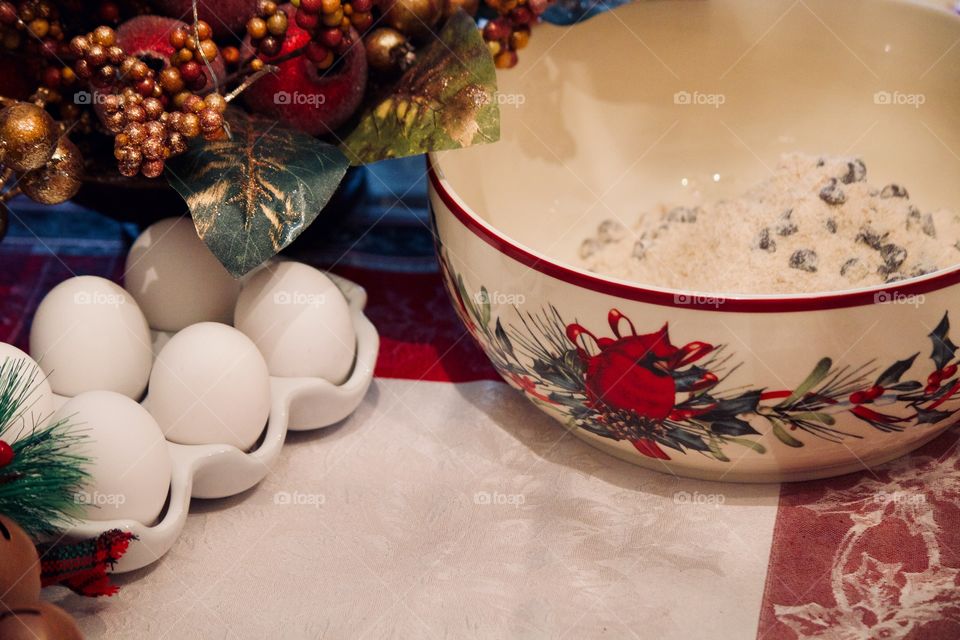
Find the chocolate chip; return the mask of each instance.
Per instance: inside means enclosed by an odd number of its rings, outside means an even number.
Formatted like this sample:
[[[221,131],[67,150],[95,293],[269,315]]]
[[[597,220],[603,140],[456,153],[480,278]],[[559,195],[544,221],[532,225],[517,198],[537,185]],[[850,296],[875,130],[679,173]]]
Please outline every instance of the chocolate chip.
[[[881,250],[882,246],[888,235],[888,233],[880,234],[868,226],[863,226],[855,238],[856,241],[864,244],[875,250]]]
[[[792,220],[793,209],[789,209],[780,214],[780,220],[776,227],[776,234],[782,237],[787,237],[794,234],[798,231],[798,227]]]
[[[623,224],[616,220],[609,219],[603,221],[599,226],[597,236],[598,240],[603,243],[610,243],[622,239],[626,234],[626,229]]]
[[[634,244],[633,249],[631,254],[634,259],[641,260],[645,258],[647,251],[647,247],[643,240],[639,240]]]
[[[880,197],[885,199],[894,198],[909,198],[909,194],[906,188],[896,184],[888,184],[881,192]]]
[[[661,223],[656,227],[648,231],[643,232],[640,239],[646,239],[657,240],[663,232],[669,229],[669,225],[665,223]]]
[[[905,279],[907,277],[903,273],[897,272],[888,276],[884,283],[887,284],[894,283]],[[885,273],[881,275],[886,275]]]
[[[829,232],[834,234],[837,233],[838,228],[836,220],[833,218],[828,218],[825,223],[826,228]]]
[[[866,179],[867,171],[866,167],[862,160],[858,159],[848,163],[848,171],[840,180],[845,184],[850,184],[864,181]]]
[[[840,276],[846,276],[850,270],[859,263],[859,259],[857,258],[848,259],[841,267],[840,272]]]
[[[882,246],[880,250],[880,256],[884,263],[878,270],[879,275],[887,276],[897,271],[907,258],[908,253],[906,249],[894,244],[890,243]]]
[[[767,252],[772,253],[776,251],[776,242],[771,237],[769,228],[764,228],[759,233],[755,244],[757,248]]]
[[[933,215],[929,213],[924,215],[918,208],[911,206],[907,215],[907,222],[906,227],[908,231],[912,230],[919,226],[922,233],[932,238],[936,238],[936,230]]]
[[[796,250],[789,258],[789,267],[811,273],[817,272],[818,256],[814,251],[807,249]]]
[[[820,168],[825,166],[826,162],[824,158],[819,158],[816,164],[816,167]]]
[[[819,195],[822,200],[828,204],[834,206],[838,206],[844,204],[847,198],[845,193],[839,186],[838,180],[832,177],[830,181],[826,186],[822,188]]]
[[[907,250],[904,248],[894,244],[891,243],[883,245],[880,251],[881,258],[886,265],[896,268],[900,266],[906,260],[907,254]]]
[[[666,219],[671,222],[689,223],[693,223],[697,222],[698,216],[702,211],[699,207],[692,208],[686,207],[675,207],[668,212]]]
[[[939,269],[936,267],[916,267],[911,273],[910,278],[923,276],[934,272]]]
[[[593,238],[588,238],[583,241],[579,249],[579,255],[581,259],[587,259],[593,256],[601,247],[601,245],[599,241]]]

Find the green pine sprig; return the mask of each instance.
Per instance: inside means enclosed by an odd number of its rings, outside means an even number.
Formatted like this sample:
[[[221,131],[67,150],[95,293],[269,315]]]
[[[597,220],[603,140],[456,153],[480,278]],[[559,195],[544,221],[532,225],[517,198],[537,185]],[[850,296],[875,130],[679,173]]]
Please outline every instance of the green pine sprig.
[[[81,505],[77,498],[90,478],[85,468],[89,460],[76,452],[77,446],[86,436],[72,430],[68,418],[48,424],[42,424],[51,416],[42,416],[27,428],[25,415],[35,404],[36,381],[41,372],[31,361],[7,358],[0,366],[0,439],[11,446],[14,454],[12,462],[0,468],[0,512],[15,520],[25,530],[34,537],[54,534],[76,521]]]

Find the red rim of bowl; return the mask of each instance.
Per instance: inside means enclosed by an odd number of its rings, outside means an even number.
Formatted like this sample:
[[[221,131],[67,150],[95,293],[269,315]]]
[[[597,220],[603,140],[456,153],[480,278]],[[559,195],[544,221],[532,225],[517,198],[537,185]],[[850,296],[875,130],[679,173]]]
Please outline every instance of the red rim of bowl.
[[[960,281],[960,264],[928,275],[891,284],[847,291],[808,294],[774,295],[716,294],[652,288],[600,276],[566,266],[547,257],[535,253],[502,234],[463,205],[438,175],[432,153],[426,159],[430,185],[445,205],[467,229],[498,251],[529,268],[561,281],[601,293],[630,300],[668,307],[725,312],[775,313],[825,310],[883,304],[899,301],[920,304],[916,296],[943,289]]]

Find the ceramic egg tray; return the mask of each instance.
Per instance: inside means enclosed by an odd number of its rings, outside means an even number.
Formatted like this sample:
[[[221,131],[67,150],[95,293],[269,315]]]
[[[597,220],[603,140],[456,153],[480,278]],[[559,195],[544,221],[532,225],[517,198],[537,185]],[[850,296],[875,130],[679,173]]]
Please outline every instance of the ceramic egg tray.
[[[271,377],[271,409],[264,432],[250,453],[227,444],[187,445],[167,442],[172,463],[172,476],[167,503],[157,522],[150,525],[130,520],[81,521],[66,532],[68,538],[91,538],[111,529],[130,531],[138,537],[114,569],[115,572],[127,572],[147,566],[162,557],[173,545],[184,527],[192,498],[222,498],[240,493],[258,484],[267,474],[280,453],[287,432],[312,430],[330,426],[346,418],[359,406],[372,380],[379,346],[379,336],[374,326],[363,313],[367,298],[363,287],[332,274],[328,274],[346,297],[356,331],[357,345],[354,366],[347,380],[339,386],[318,378],[291,378]],[[153,331],[155,353],[173,334]],[[56,405],[62,405],[68,398],[55,396]]]

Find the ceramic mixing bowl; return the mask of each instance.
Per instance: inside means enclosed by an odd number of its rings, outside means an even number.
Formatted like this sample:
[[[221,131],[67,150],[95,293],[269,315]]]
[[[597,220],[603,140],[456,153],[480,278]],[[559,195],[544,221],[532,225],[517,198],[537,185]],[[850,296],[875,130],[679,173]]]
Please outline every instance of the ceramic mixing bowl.
[[[506,381],[578,437],[614,455],[649,468],[691,477],[748,482],[789,481],[838,475],[877,465],[922,445],[954,424],[960,401],[955,341],[960,343],[959,267],[890,285],[815,295],[726,295],[722,292],[673,291],[597,275],[575,267],[579,243],[607,217],[625,220],[660,203],[725,197],[762,180],[783,152],[858,156],[866,160],[870,182],[907,184],[916,204],[928,210],[960,204],[960,18],[928,3],[888,0],[648,0],[625,6],[569,29],[540,25],[516,68],[499,74],[502,141],[429,157],[431,202],[444,277],[460,317]],[[707,253],[689,259],[711,261]]]

